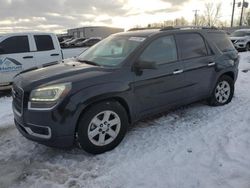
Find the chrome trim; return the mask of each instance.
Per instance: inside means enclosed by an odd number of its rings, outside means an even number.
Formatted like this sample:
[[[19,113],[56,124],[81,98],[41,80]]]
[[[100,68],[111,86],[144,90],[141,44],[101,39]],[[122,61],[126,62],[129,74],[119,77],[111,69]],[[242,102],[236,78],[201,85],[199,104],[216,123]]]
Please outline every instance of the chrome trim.
[[[44,135],[33,132],[31,128],[23,126],[22,124],[18,123],[21,127],[25,129],[28,134],[35,137],[45,139],[50,139],[52,135],[51,130],[51,128],[46,126],[40,126],[32,124],[29,124],[35,127],[44,128],[48,129],[49,134],[48,135]]]
[[[21,101],[22,99],[21,104],[21,113],[16,110],[14,104],[13,106],[13,110],[20,118],[23,114],[23,110],[24,96],[24,90],[22,88],[15,86],[17,88],[21,90],[22,92],[22,97]],[[13,93],[16,91],[13,89],[13,85],[12,88],[12,96],[13,100],[15,100],[13,96]]]
[[[181,70],[178,70],[173,72],[174,75],[183,73],[185,71]]]
[[[21,115],[15,108],[13,104],[12,107],[13,105],[13,109],[14,113],[20,117],[21,117],[22,113]]]
[[[208,64],[209,67],[213,66],[217,63],[214,62],[212,62]]]
[[[33,108],[31,107],[31,103],[29,100],[28,105],[28,110],[42,111],[48,111],[52,110],[56,107],[58,103],[57,103],[53,106],[50,108]]]

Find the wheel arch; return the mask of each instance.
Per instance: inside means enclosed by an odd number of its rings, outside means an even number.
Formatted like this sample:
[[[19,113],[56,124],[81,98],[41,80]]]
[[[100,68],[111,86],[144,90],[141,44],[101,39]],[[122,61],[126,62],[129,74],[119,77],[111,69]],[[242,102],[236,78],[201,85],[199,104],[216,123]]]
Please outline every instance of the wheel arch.
[[[126,110],[129,122],[131,124],[133,120],[132,121],[131,110],[127,102],[125,99],[119,96],[112,96],[108,97],[102,97],[89,99],[85,106],[81,111],[78,117],[75,128],[75,134],[77,131],[79,122],[82,115],[92,106],[102,102],[112,101],[117,102]]]
[[[235,82],[235,73],[233,71],[229,71],[227,72],[226,72],[221,75],[220,76],[220,77],[224,76],[228,76],[234,80]]]

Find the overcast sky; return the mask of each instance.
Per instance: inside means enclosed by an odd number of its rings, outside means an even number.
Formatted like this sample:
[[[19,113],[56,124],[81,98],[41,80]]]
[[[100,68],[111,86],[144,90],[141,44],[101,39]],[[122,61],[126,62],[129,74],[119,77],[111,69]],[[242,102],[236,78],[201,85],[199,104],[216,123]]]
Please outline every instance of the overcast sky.
[[[158,22],[183,16],[187,19],[191,21],[194,16],[193,9],[200,9],[200,14],[203,12],[204,2],[209,0],[0,0],[0,33],[23,31],[46,31],[58,33],[66,32],[67,29],[83,26],[87,26],[102,25],[120,27],[128,29],[137,25],[145,26],[149,23]],[[222,19],[230,21],[232,0],[221,0],[223,3]],[[236,16],[239,14],[236,11]],[[221,2],[217,0],[216,2]]]

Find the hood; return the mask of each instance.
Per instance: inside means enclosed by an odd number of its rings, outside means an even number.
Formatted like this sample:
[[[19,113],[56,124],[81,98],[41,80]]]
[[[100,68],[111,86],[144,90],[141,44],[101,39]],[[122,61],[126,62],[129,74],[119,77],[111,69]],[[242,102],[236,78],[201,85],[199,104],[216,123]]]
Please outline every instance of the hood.
[[[34,85],[40,85],[56,83],[68,82],[72,82],[80,80],[87,79],[99,76],[104,75],[110,72],[110,69],[105,68],[78,62],[74,60],[71,59],[71,60],[64,63],[61,63],[47,67],[38,69],[20,74],[14,79],[14,83],[24,88],[25,87],[29,86],[34,87]]]

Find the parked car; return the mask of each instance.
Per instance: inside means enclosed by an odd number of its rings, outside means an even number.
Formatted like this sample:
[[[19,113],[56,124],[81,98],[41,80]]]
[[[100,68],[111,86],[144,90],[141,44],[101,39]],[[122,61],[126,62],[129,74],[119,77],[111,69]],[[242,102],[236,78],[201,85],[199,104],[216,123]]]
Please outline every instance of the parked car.
[[[87,152],[95,154],[102,153],[113,149],[121,142],[124,137],[129,125],[134,123],[141,119],[167,110],[175,107],[206,99],[209,105],[218,106],[230,103],[234,94],[234,87],[238,73],[239,55],[225,32],[213,29],[191,29],[165,28],[167,29],[129,32],[112,35],[86,51],[74,60],[35,71],[26,72],[17,76],[13,86],[13,108],[16,127],[26,138],[49,146],[60,147],[69,147],[76,143]]]
[[[64,41],[60,42],[60,45],[62,48],[65,47],[65,44],[73,40],[75,38],[70,38],[66,39]]]
[[[73,37],[69,35],[65,35],[67,36],[58,36],[58,39],[59,43],[60,43],[68,39],[72,39]]]
[[[47,33],[14,33],[12,34],[7,34],[0,37],[0,90],[10,89],[13,81],[13,77],[22,71],[29,69],[33,69],[38,68],[59,62],[61,62],[63,58],[70,58],[64,54],[60,47],[59,42],[56,35]],[[77,50],[77,52],[71,51],[72,57],[80,54]]]
[[[86,41],[79,42],[74,45],[77,47],[90,47],[96,44],[102,40],[100,39],[102,38],[98,37],[93,38],[95,37],[84,40]]]
[[[240,51],[250,51],[250,29],[239,29],[241,30],[237,30],[231,34],[230,38],[236,49]]]
[[[77,47],[74,45],[80,42],[82,42],[86,40],[86,38],[77,38],[75,39],[74,39],[70,41],[65,43],[64,47],[69,47],[67,48],[72,47]]]

